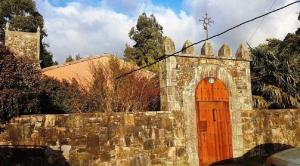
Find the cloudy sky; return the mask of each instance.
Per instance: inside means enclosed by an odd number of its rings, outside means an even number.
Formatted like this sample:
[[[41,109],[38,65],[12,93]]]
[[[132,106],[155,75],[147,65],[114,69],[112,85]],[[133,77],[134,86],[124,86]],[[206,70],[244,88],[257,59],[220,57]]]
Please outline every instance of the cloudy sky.
[[[39,12],[44,16],[46,29],[48,34],[46,41],[50,44],[50,50],[54,55],[54,59],[62,63],[68,55],[72,55],[79,54],[83,57],[105,53],[110,53],[115,54],[121,57],[126,43],[133,44],[128,35],[130,28],[136,25],[137,18],[143,12],[150,14],[154,14],[158,21],[163,27],[164,35],[171,37],[175,42],[177,50],[181,48],[185,40],[190,39],[193,43],[206,37],[199,19],[207,12],[213,18],[214,24],[210,27],[209,34],[213,35],[241,22],[294,1],[295,0],[36,0]],[[299,12],[300,5],[298,4],[293,6],[259,20],[243,26],[211,41],[216,52],[222,43],[227,43],[235,50],[241,42],[249,42],[253,47],[263,42],[267,38],[273,37],[282,39],[289,32],[294,32],[300,25],[297,19],[297,12]],[[200,46],[195,46],[198,51]]]

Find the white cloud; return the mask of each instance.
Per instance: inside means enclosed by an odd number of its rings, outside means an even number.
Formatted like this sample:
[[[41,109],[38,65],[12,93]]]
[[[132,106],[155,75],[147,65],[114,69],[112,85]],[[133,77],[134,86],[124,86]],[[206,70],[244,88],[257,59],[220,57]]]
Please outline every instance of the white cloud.
[[[248,0],[185,0],[185,8],[190,11],[192,15],[196,18],[201,18],[207,10],[210,16],[212,16],[215,22],[211,28],[210,34],[216,34],[223,31],[231,26],[236,25],[242,22],[267,12],[272,6],[272,10],[294,1],[292,0],[259,0],[261,1]],[[257,20],[253,22],[242,26],[220,37],[213,39],[213,41],[219,48],[222,43],[228,43],[233,47],[231,48],[236,48],[241,42],[245,42],[249,41],[250,45],[256,46],[260,43],[264,42],[266,38],[278,38],[282,39],[287,33],[295,31],[297,27],[300,27],[299,21],[297,21],[297,15],[296,13],[299,8],[300,3],[273,14],[266,16],[266,18]],[[259,26],[257,25],[262,24]]]
[[[70,3],[64,7],[55,7],[46,1],[42,1],[38,4],[43,6],[42,14],[44,14],[45,23],[45,27],[48,33],[47,41],[50,45],[50,49],[54,54],[55,59],[62,63],[69,54],[73,55],[78,53],[85,57],[86,56],[104,53],[104,52],[117,54],[121,55],[121,54],[126,42],[130,42],[127,35],[129,30],[134,24],[134,20],[123,14],[114,12],[114,11],[103,8],[100,6],[95,7],[89,6],[85,6],[80,3]]]
[[[210,34],[214,34],[222,31],[231,26],[258,15],[265,12],[270,8],[272,1],[268,0],[255,1],[251,0],[185,0],[184,7],[180,12],[176,13],[171,9],[166,7],[154,5],[150,0],[116,0],[118,1],[103,0],[97,5],[87,5],[80,1],[66,4],[64,7],[55,7],[46,0],[38,0],[38,7],[43,15],[45,20],[46,28],[49,34],[48,41],[50,45],[50,49],[54,54],[56,60],[63,62],[68,55],[80,53],[83,57],[94,54],[100,54],[105,52],[117,54],[122,56],[125,43],[132,43],[128,37],[128,33],[131,27],[135,25],[139,14],[145,11],[149,14],[153,13],[159,22],[164,28],[164,35],[171,37],[175,42],[177,50],[181,48],[185,40],[189,39],[194,42],[202,39],[206,36],[198,20],[207,10],[213,18],[215,22],[210,29]],[[289,32],[294,32],[299,25],[296,13],[299,6],[296,5],[265,18],[263,23],[249,42],[253,45],[263,42],[268,37],[273,37],[282,38]],[[260,21],[256,21],[228,33],[221,37],[212,40],[215,46],[215,51],[220,47],[221,43],[227,42],[235,49],[240,43],[248,40]],[[282,0],[275,3],[273,9],[286,4],[289,0]],[[197,46],[198,53],[201,46]]]

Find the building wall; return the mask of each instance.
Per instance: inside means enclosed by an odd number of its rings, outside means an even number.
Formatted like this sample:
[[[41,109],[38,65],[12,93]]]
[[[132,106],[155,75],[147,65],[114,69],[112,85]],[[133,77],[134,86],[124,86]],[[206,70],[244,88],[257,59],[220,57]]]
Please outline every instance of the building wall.
[[[92,166],[105,165],[120,165],[124,166],[129,165],[135,166],[152,165],[187,165],[187,155],[185,147],[185,133],[183,125],[182,112],[140,112],[138,113],[95,113],[60,115],[37,115],[16,117],[6,126],[5,130],[0,133],[0,147],[4,145],[21,146],[27,147],[30,146],[34,147],[38,146],[47,147],[56,151],[61,151],[66,161],[71,165],[88,165]],[[51,155],[47,155],[50,157],[47,160],[51,161]]]
[[[27,57],[31,59],[39,65],[40,55],[40,34],[39,29],[36,33],[24,32],[14,31],[10,31],[7,27],[5,31],[5,45],[17,56]]]
[[[104,66],[108,66],[109,62],[109,60],[114,56],[107,54],[86,58],[72,62],[71,62],[64,64],[49,67],[42,69],[42,74],[46,76],[54,78],[60,81],[65,80],[71,82],[73,78],[74,79],[82,86],[85,88],[87,88],[91,86],[91,82],[93,81],[93,73],[100,63],[104,65]]]
[[[93,56],[85,58],[71,62],[59,65],[48,67],[41,70],[43,75],[46,76],[51,77],[60,81],[65,80],[71,83],[74,78],[79,84],[79,85],[88,90],[91,86],[91,84],[94,80],[94,72],[98,70],[99,65],[103,65],[104,68],[105,66],[105,73],[108,77],[108,79],[111,73],[111,69],[110,62],[114,58],[120,63],[120,67],[124,67],[125,66],[134,68],[136,66],[110,54],[105,54],[97,56]],[[144,77],[151,78],[155,76],[155,74],[147,70],[141,70],[135,73],[138,77]]]

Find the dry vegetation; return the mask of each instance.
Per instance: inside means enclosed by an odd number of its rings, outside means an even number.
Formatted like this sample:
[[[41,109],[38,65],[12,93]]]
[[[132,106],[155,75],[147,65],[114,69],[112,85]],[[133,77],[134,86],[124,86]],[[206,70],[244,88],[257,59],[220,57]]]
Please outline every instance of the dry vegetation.
[[[146,71],[141,71],[117,80],[116,77],[123,73],[130,71],[134,66],[124,62],[119,59],[112,57],[109,61],[100,63],[91,67],[93,77],[89,88],[80,85],[75,79],[70,82],[64,80],[63,82],[47,77],[43,77],[41,84],[41,95],[42,113],[70,113],[93,112],[121,112],[144,111],[155,111],[159,110],[159,85],[158,78],[153,73]]]
[[[93,72],[93,77],[94,79],[90,88],[90,93],[92,102],[94,106],[94,111],[98,110],[104,112],[110,111],[125,112],[137,111],[158,110],[160,106],[159,105],[159,82],[155,75],[147,71],[141,71],[127,76],[119,79],[114,79],[118,76],[133,69],[133,66],[120,60],[116,58],[111,58],[108,65],[100,63],[94,67]]]

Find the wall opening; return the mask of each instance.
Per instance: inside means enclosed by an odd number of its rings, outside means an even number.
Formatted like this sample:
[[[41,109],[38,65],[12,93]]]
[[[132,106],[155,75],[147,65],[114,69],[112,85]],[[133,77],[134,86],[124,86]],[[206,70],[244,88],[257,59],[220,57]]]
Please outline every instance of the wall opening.
[[[232,143],[232,134],[230,117],[229,104],[229,94],[226,87],[223,82],[216,78],[212,77],[208,77],[200,81],[196,88],[195,96],[196,112],[196,118],[198,134],[198,151],[199,163],[201,166],[205,165],[209,165],[216,162],[233,158]]]

